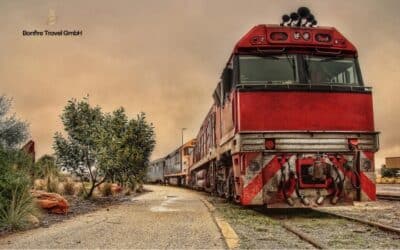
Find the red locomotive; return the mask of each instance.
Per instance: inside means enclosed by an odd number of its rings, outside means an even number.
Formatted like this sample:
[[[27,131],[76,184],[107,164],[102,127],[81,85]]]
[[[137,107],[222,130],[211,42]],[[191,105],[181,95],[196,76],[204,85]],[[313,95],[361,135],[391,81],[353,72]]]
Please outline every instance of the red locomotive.
[[[378,149],[378,133],[374,128],[373,109],[371,88],[364,86],[358,62],[357,51],[353,44],[334,28],[328,27],[315,27],[316,22],[307,8],[300,8],[297,13],[283,16],[283,23],[279,25],[256,25],[238,41],[224,69],[220,80],[213,94],[214,102],[205,119],[197,136],[187,183],[190,187],[201,189],[232,200],[243,205],[266,205],[270,207],[292,207],[319,206],[337,204],[350,204],[354,201],[375,200],[374,154]]]

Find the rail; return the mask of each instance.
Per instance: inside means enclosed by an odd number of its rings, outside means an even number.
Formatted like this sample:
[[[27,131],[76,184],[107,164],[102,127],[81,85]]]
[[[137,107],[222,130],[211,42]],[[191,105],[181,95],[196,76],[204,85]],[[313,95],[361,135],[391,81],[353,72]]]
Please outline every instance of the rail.
[[[400,197],[399,195],[383,194],[378,194],[376,195],[379,200],[383,200],[396,201],[400,201]]]

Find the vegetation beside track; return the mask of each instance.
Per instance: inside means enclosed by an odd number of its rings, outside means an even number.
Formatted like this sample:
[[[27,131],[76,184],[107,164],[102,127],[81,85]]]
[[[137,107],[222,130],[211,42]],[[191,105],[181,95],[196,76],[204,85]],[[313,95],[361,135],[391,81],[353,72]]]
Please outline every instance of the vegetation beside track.
[[[230,203],[226,203],[222,200],[214,197],[209,197],[208,200],[216,207],[216,212],[228,222],[238,235],[240,239],[239,244],[239,249],[274,249],[281,248],[288,249],[286,248],[307,249],[314,248],[312,245],[302,240],[282,227],[279,222],[254,210]]]
[[[378,248],[376,249],[389,248],[396,249],[400,248],[400,236],[394,233],[385,231],[368,225],[309,209],[272,209],[250,208],[243,207],[229,203],[214,197],[210,197],[210,202],[214,204],[218,213],[220,213],[231,225],[239,236],[240,240],[239,248],[243,249],[254,248],[313,248],[316,246],[297,236],[303,234],[316,241],[316,245],[324,246],[328,248],[353,248],[357,249],[370,248]],[[296,234],[287,229],[288,226],[301,234]]]

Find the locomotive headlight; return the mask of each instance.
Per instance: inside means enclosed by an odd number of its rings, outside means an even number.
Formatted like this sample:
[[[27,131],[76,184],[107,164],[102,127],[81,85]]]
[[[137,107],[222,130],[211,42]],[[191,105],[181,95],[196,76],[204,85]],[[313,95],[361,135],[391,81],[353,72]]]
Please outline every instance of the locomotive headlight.
[[[365,158],[362,162],[362,165],[361,166],[363,171],[367,171],[367,172],[372,170],[372,164],[370,160],[366,159]]]
[[[260,169],[260,164],[256,161],[251,161],[249,165],[249,170],[253,172],[259,171]]]
[[[330,34],[320,33],[319,33],[315,35],[315,40],[319,42],[326,43],[327,43],[331,42],[332,38]]]
[[[311,37],[309,32],[304,32],[303,35],[303,39],[307,41],[307,40],[311,39],[309,38]]]
[[[344,168],[347,170],[351,170],[352,169],[354,164],[352,160],[347,161],[344,165]]]

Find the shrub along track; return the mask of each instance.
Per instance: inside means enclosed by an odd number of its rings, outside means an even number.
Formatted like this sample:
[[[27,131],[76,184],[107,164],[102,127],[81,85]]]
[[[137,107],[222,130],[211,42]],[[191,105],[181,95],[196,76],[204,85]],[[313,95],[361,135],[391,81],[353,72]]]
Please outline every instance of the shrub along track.
[[[392,227],[383,225],[379,223],[371,222],[349,216],[310,209],[264,209],[256,208],[255,210],[279,222],[284,228],[315,247],[320,249],[333,248],[392,248],[396,249],[400,248],[400,230]]]

